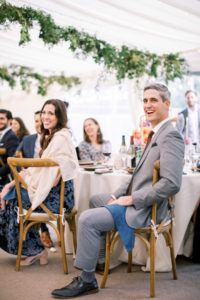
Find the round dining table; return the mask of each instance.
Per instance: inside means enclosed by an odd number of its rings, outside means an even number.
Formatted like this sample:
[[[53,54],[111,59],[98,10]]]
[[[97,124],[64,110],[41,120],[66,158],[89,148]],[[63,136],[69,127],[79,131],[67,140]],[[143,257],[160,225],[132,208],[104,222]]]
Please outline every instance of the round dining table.
[[[200,198],[200,173],[187,172],[189,173],[182,175],[182,183],[180,191],[177,193],[175,203],[175,212],[174,239],[175,257],[179,254],[183,254],[187,256],[191,255],[192,248],[193,230],[191,220],[196,205]],[[126,181],[130,181],[132,175],[125,171],[115,171],[111,173],[101,174],[97,174],[93,171],[85,171],[84,168],[80,168],[77,176],[74,180],[75,200],[75,205],[78,211],[77,218],[77,227],[78,225],[78,220],[81,212],[89,208],[89,201],[92,196],[99,193],[113,193],[120,185]],[[170,252],[168,247],[166,247],[165,241],[162,235],[160,235],[157,241],[156,260],[156,272],[166,272],[171,270]],[[133,264],[138,264],[142,265],[142,271],[149,271],[150,267],[150,261],[147,252],[146,247],[142,241],[136,237],[135,240],[135,246],[133,250]],[[111,266],[114,267],[123,262],[127,262],[127,253],[121,241],[119,240],[111,257]],[[73,253],[71,236],[70,236],[68,228],[66,228],[66,253]]]

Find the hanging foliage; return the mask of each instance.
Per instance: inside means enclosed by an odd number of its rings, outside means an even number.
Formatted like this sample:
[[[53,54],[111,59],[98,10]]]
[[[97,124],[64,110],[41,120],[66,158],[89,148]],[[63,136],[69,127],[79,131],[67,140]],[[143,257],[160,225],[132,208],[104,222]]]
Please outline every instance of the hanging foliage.
[[[155,77],[162,75],[167,82],[177,77],[181,78],[186,72],[186,65],[185,60],[179,57],[179,54],[167,54],[158,56],[147,51],[140,51],[136,49],[130,49],[126,46],[123,46],[119,49],[102,40],[101,40],[84,32],[80,32],[72,27],[68,27],[64,28],[56,25],[50,15],[39,10],[35,10],[30,7],[18,7],[10,4],[3,0],[0,0],[2,4],[0,7],[0,24],[6,27],[10,24],[17,23],[21,26],[19,46],[29,42],[31,39],[29,31],[33,26],[36,21],[40,27],[39,34],[39,38],[43,40],[44,43],[52,46],[64,41],[64,42],[68,42],[67,45],[71,51],[81,53],[85,56],[91,55],[94,61],[99,64],[104,64],[108,70],[116,72],[116,76],[118,80],[122,79],[126,77],[132,79],[141,77],[145,74]]]
[[[59,76],[44,76],[35,72],[30,68],[22,66],[12,65],[8,66],[10,67],[0,67],[0,79],[3,81],[7,81],[7,82],[11,88],[14,88],[17,82],[19,82],[21,86],[22,90],[29,92],[30,91],[30,87],[32,83],[36,83],[37,87],[37,93],[42,95],[44,97],[47,93],[48,87],[54,83],[56,82],[56,83],[69,89],[70,88],[74,85],[76,85],[80,84],[80,82],[79,78],[75,77],[65,77],[63,73]]]

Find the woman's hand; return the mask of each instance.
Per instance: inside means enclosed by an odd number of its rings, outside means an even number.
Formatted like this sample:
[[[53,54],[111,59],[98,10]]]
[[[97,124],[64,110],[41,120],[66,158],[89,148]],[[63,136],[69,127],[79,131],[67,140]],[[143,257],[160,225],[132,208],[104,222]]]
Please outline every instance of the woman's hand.
[[[24,180],[27,175],[31,175],[28,169],[22,169],[24,170],[20,171],[19,175],[20,175]]]
[[[107,204],[109,205],[116,204],[122,206],[129,206],[133,205],[133,201],[132,196],[122,196],[115,200],[112,198],[109,200]],[[112,199],[113,201],[110,200]]]

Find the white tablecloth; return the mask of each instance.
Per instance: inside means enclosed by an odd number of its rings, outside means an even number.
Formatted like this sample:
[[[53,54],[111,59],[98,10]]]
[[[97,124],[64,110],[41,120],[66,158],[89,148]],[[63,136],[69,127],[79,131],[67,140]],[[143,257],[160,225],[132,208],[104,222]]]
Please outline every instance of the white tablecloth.
[[[184,254],[184,244],[188,241],[185,241],[185,234],[196,204],[200,198],[200,174],[196,173],[188,175],[183,175],[183,179],[181,188],[179,192],[176,196],[175,211],[175,216],[174,237],[175,255],[180,254]],[[98,175],[90,171],[84,171],[81,169],[74,181],[75,195],[75,202],[78,213],[77,220],[81,212],[89,208],[89,200],[92,195],[99,193],[112,193],[125,181],[129,181],[131,177],[131,174],[120,173],[118,172]],[[168,247],[166,247],[164,239],[160,234],[157,244],[156,271],[167,271],[171,270],[170,252]],[[135,240],[135,247],[133,251],[133,263],[141,264],[145,266],[142,270],[149,271],[149,260],[145,246],[142,241],[137,238]],[[117,265],[122,261],[127,261],[127,253],[121,242],[119,242],[111,261],[113,266]],[[69,240],[69,233],[67,232],[68,237],[67,252],[72,252],[72,244]],[[187,254],[191,249],[191,243],[189,243],[189,250],[187,246]]]

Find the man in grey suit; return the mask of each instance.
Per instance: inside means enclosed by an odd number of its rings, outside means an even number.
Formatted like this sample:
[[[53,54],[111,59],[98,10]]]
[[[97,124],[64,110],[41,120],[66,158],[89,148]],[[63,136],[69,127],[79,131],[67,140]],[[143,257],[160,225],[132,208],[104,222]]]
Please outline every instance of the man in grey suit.
[[[118,222],[108,208],[101,206],[106,204],[120,208],[126,208],[123,212],[127,224],[123,225],[129,228],[138,228],[150,225],[151,215],[151,207],[153,203],[157,203],[157,222],[160,222],[168,214],[168,197],[177,193],[180,189],[182,176],[182,166],[184,155],[184,143],[181,136],[168,119],[168,112],[170,104],[170,93],[165,85],[153,83],[145,87],[143,101],[144,111],[147,121],[151,123],[153,134],[151,141],[145,150],[134,172],[132,184],[128,182],[121,187],[111,195],[107,194],[96,195],[91,201],[92,205],[97,207],[84,211],[79,218],[78,231],[78,248],[75,263],[76,267],[83,270],[80,276],[73,279],[66,287],[52,291],[52,295],[56,298],[76,297],[81,295],[94,293],[98,291],[98,286],[95,277],[95,270],[100,249],[101,237],[103,232],[114,230]],[[160,180],[152,186],[154,161],[160,160]]]

